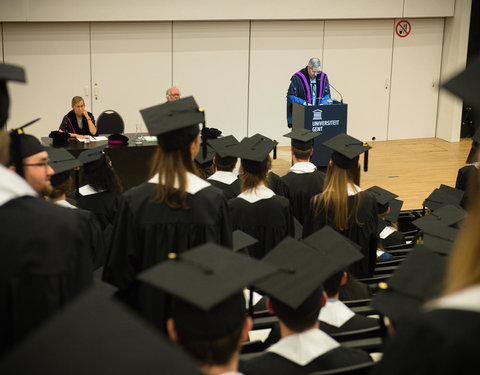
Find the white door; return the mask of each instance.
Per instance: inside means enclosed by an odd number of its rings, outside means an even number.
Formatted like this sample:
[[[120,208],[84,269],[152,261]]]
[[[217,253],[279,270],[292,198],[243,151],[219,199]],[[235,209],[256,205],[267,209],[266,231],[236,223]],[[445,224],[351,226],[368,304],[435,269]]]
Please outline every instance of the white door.
[[[180,89],[182,96],[193,95],[199,106],[205,110],[207,126],[219,129],[226,135],[233,135],[240,139],[246,135],[248,84],[248,60],[249,36],[248,21],[240,22],[173,22],[173,81]]]
[[[38,137],[47,136],[51,130],[57,130],[64,115],[71,110],[71,98],[78,95],[84,97],[88,109],[90,110],[90,60],[89,25],[85,23],[3,23],[4,62],[23,66],[26,70],[27,84],[9,84],[11,101],[10,116],[8,123],[9,128],[20,126],[37,117],[41,117],[41,121],[24,130]]]
[[[137,124],[142,125],[142,131],[147,131],[138,110],[154,105],[165,102],[165,92],[170,86],[172,81],[171,46],[171,22],[145,22],[143,23],[92,23],[91,28],[92,97],[94,114],[97,118],[104,110],[113,110],[118,112],[124,120],[126,133],[135,133]]]
[[[322,60],[324,21],[252,21],[251,30],[249,107],[248,136],[260,133],[276,140],[282,145],[290,145],[290,139],[282,136],[289,131],[286,118],[286,96],[291,76],[298,71],[306,67],[310,57],[317,57]]]
[[[395,34],[394,41],[389,120],[388,127],[388,140],[401,139],[433,137],[435,136],[441,57],[443,37],[444,19],[408,19],[409,24],[403,24],[398,26],[399,33],[402,37]],[[399,20],[395,20],[396,26]]]
[[[385,140],[387,136],[388,106],[390,91],[389,87],[392,55],[392,36],[393,20],[338,20],[325,22],[324,53],[324,70],[328,75],[331,85],[339,91],[343,97],[344,103],[348,103],[347,128],[347,133],[358,139],[369,141],[374,137],[378,140]],[[333,98],[340,100],[340,96],[331,86],[331,94]]]

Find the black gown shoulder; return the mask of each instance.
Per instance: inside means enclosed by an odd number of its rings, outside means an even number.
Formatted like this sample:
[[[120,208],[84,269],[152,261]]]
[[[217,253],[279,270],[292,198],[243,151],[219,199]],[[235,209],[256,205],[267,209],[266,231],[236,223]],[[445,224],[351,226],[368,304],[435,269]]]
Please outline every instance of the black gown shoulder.
[[[247,252],[254,257],[260,259],[287,236],[294,236],[294,230],[293,217],[289,201],[284,197],[276,195],[268,199],[263,199],[253,203],[248,202],[241,198],[234,198],[228,201],[228,205],[233,227],[233,231],[239,229],[257,239],[259,242],[247,248]]]
[[[1,259],[0,266],[0,354],[21,339],[60,309],[92,283],[92,267],[89,244],[87,240],[89,231],[87,223],[72,209],[59,206],[35,197],[22,197],[9,201],[0,207],[0,255]]]
[[[288,198],[290,194],[289,189],[289,188],[284,182],[279,175],[275,174],[275,173],[270,171],[268,174],[267,180],[267,184],[270,189],[277,195],[282,196]]]
[[[350,366],[364,363],[371,362],[369,355],[361,350],[340,346],[316,358],[304,366],[301,366],[273,352],[267,352],[257,357],[247,360],[240,361],[239,370],[246,375],[268,375],[273,374],[284,375],[307,375],[313,372],[318,371],[328,370]]]
[[[362,191],[357,194],[348,197],[348,202],[349,212],[353,209],[356,199],[360,200],[357,217],[351,215],[349,222],[349,228],[338,231],[362,247],[360,251],[364,254],[364,258],[350,267],[350,270],[355,277],[360,278],[370,277],[373,273],[375,267],[376,257],[376,252],[378,239],[377,234],[378,225],[377,218],[377,205],[375,197],[369,191]],[[333,217],[334,207],[332,207],[330,213],[325,213],[324,207],[320,207],[318,214],[316,215],[313,208],[313,201],[315,197],[313,197],[310,202],[309,210],[303,228],[303,236],[305,237],[324,227],[330,223],[330,218]],[[357,223],[357,219],[360,224]]]
[[[288,173],[280,179],[287,185],[289,194],[288,198],[292,206],[293,214],[303,226],[309,208],[310,200],[313,196],[322,192],[325,178],[325,173],[316,170],[311,173],[302,173],[302,174],[291,172]]]
[[[451,309],[437,309],[428,312],[397,327],[395,335],[386,346],[382,360],[375,369],[374,374],[429,374],[445,375],[450,374],[470,374],[476,372],[480,366],[478,337],[480,337],[480,312]]]
[[[228,184],[215,180],[207,179],[207,180],[211,185],[216,187],[222,191],[223,191],[227,200],[237,197],[241,192],[241,183],[239,179],[237,178],[232,184]]]

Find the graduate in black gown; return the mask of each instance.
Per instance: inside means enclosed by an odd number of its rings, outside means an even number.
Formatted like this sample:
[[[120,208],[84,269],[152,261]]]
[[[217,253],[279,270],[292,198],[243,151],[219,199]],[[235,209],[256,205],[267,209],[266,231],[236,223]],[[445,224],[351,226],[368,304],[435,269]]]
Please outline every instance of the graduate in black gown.
[[[141,113],[151,135],[156,135],[159,144],[153,168],[154,174],[149,181],[126,192],[116,220],[110,249],[104,274],[104,279],[120,288],[127,300],[160,328],[164,328],[165,308],[163,298],[146,286],[134,284],[135,276],[140,272],[166,259],[169,252],[182,253],[193,247],[209,241],[232,247],[232,226],[226,200],[222,192],[194,174],[193,160],[199,150],[200,144],[199,124],[204,121],[204,113],[199,110],[192,96],[183,99],[144,109]]]
[[[312,198],[310,208],[303,227],[303,233],[304,237],[327,225],[329,225],[359,245],[364,258],[350,267],[350,272],[357,278],[363,278],[372,276],[376,261],[377,237],[377,205],[375,197],[369,192],[364,191],[355,183],[359,178],[354,175],[359,172],[359,155],[371,147],[358,140],[345,134],[339,134],[323,144],[332,149],[332,159],[328,167],[323,192]]]
[[[88,286],[92,281],[92,268],[88,249],[83,240],[82,228],[86,226],[69,210],[52,204],[39,197],[35,190],[22,177],[25,169],[32,168],[48,180],[48,164],[46,151],[34,152],[33,157],[45,157],[41,160],[28,159],[25,163],[38,165],[23,166],[23,159],[17,159],[15,163],[17,174],[3,166],[10,160],[8,142],[12,143],[14,152],[20,154],[25,135],[22,130],[14,130],[11,140],[3,128],[8,118],[9,100],[6,81],[26,82],[23,68],[0,63],[0,223],[0,309],[0,356],[11,348],[67,304]]]
[[[276,195],[266,184],[270,152],[277,143],[266,137],[258,134],[249,138],[244,138],[237,147],[237,154],[241,159],[241,165],[240,176],[242,184],[242,192],[238,197],[231,199],[228,203],[234,230],[239,229],[257,239],[258,243],[248,248],[249,255],[260,259],[271,249],[285,237],[294,235],[293,217],[289,201],[284,197]]]
[[[237,157],[233,155],[233,150],[239,143],[235,137],[230,135],[230,136],[207,141],[215,151],[215,154],[213,160],[216,170],[217,171],[206,180],[223,191],[227,199],[227,200],[237,197],[241,192],[241,182],[237,175],[233,172],[236,166],[238,159]]]
[[[92,212],[79,208],[66,200],[66,195],[72,188],[73,183],[72,174],[72,170],[80,167],[82,163],[66,150],[62,148],[48,148],[49,161],[54,171],[51,180],[52,190],[46,199],[58,205],[69,208],[74,209],[75,214],[83,217],[89,224],[89,236],[84,239],[88,242],[91,253],[93,269],[96,270],[104,266],[106,255],[106,248],[105,241],[100,223]]]
[[[211,243],[207,243],[164,262],[140,274],[139,278],[172,296],[172,315],[167,324],[168,334],[171,340],[196,362],[202,373],[207,375],[228,374],[237,374],[240,342],[248,340],[248,333],[252,325],[252,319],[245,314],[245,300],[241,289],[273,273],[275,269],[270,265],[234,252],[229,249]]]
[[[326,301],[326,296],[322,287],[323,282],[341,267],[341,263],[320,251],[292,238],[286,238],[262,260],[275,266],[279,269],[275,274],[256,283],[256,287],[268,295],[267,306],[271,313],[278,317],[282,338],[259,356],[240,362],[240,371],[246,375],[256,375],[271,374],[284,375],[309,374],[315,371],[328,370],[371,362],[369,355],[363,351],[345,347],[319,329],[318,316]]]
[[[84,165],[80,172],[80,186],[75,204],[80,208],[90,211],[94,214],[101,226],[107,249],[110,245],[114,222],[121,204],[123,187],[113,167],[110,159],[104,151],[106,145],[83,151],[78,158]]]
[[[475,191],[478,187],[478,180],[474,177],[478,174],[478,170],[480,166],[479,160],[480,142],[480,128],[475,133],[472,138],[472,145],[466,160],[466,165],[459,169],[456,180],[455,188],[459,189],[465,192],[461,205],[465,208],[468,204],[468,199],[471,191]]]
[[[310,200],[313,196],[322,192],[325,176],[325,174],[317,169],[315,165],[310,162],[310,158],[313,152],[313,139],[322,133],[315,133],[305,129],[295,129],[283,136],[291,138],[291,152],[293,164],[286,175],[281,178],[284,183],[288,186],[289,194],[289,198],[295,218],[303,225],[309,208]]]

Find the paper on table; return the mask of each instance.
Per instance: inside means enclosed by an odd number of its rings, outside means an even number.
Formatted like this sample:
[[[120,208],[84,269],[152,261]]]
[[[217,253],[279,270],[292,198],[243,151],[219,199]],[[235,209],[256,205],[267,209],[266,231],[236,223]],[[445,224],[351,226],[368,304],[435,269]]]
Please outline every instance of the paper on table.
[[[108,141],[108,138],[105,136],[98,136],[94,137],[94,138],[90,136],[90,142],[103,141]],[[78,138],[76,139],[80,142],[85,142],[85,139],[83,138]]]

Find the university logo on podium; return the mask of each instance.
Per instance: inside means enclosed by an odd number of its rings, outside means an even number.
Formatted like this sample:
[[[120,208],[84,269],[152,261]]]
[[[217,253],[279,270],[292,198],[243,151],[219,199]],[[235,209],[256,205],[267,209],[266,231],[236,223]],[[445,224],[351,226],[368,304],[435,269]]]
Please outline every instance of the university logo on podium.
[[[318,120],[322,120],[322,110],[318,109],[317,109],[313,111],[313,119],[312,119],[313,121]]]

